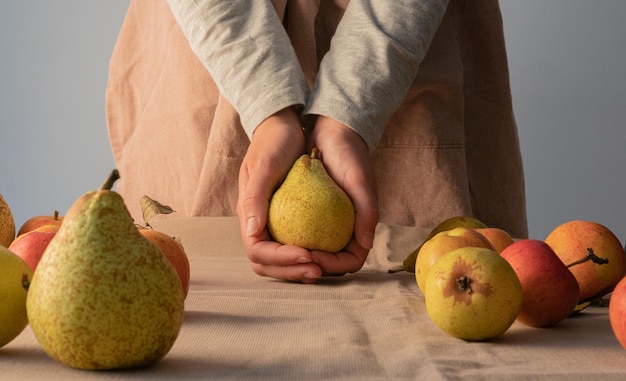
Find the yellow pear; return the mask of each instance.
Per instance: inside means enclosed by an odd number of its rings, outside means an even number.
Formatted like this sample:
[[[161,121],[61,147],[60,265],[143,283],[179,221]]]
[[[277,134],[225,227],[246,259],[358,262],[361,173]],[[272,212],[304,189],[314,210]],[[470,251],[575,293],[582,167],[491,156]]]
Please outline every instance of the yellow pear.
[[[476,247],[462,247],[448,252],[437,261],[426,276],[424,296],[427,313],[434,323],[443,331],[455,337],[469,341],[483,341],[500,336],[510,328],[521,310],[523,299],[522,287],[515,271],[507,261],[492,249]]]
[[[0,246],[0,347],[10,342],[22,332],[28,323],[26,309],[26,301],[28,289],[33,273],[26,263],[16,254],[4,247]]]
[[[391,272],[396,271],[400,271],[415,272],[415,267],[417,256],[423,244],[439,233],[461,227],[477,229],[478,228],[486,228],[487,226],[482,222],[475,218],[468,216],[456,216],[445,219],[432,229],[425,239],[423,243],[407,256],[403,262],[401,269],[397,270],[391,270]]]
[[[50,357],[70,367],[89,370],[126,368],[144,366],[159,360],[170,350],[179,333],[184,310],[184,298],[182,285],[175,270],[158,247],[142,236],[136,227],[120,195],[110,189],[118,176],[116,170],[100,189],[84,194],[69,209],[59,230],[44,252],[32,280],[27,298],[27,314],[36,339]]]
[[[327,172],[319,156],[319,149],[313,148],[310,155],[302,155],[293,165],[282,184],[275,192],[270,201],[268,219],[268,228],[271,235],[277,242],[287,245],[296,245],[311,250],[321,250],[334,253],[345,247],[352,237],[355,219],[355,212],[354,207],[349,197],[333,180]]]
[[[4,197],[0,193],[0,246],[8,247],[12,242],[14,240],[16,231],[14,219],[13,215],[9,206]]]
[[[453,229],[440,232],[423,244],[420,249],[415,262],[415,277],[420,290],[424,293],[425,285],[425,280],[429,271],[440,258],[448,252],[461,247],[478,247],[495,249],[488,239],[473,229],[464,227],[459,227]]]

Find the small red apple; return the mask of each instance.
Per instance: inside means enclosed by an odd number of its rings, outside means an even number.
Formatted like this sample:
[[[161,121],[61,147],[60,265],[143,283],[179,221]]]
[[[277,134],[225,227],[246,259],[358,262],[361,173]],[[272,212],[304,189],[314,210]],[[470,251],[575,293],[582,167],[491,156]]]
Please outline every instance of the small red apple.
[[[610,298],[609,307],[609,319],[614,334],[618,340],[622,347],[626,349],[626,278],[623,278],[616,286]]]
[[[185,297],[187,296],[190,283],[190,266],[188,258],[182,245],[174,238],[163,232],[151,229],[141,228],[138,230],[142,235],[156,245],[161,250],[178,274],[182,284]]]
[[[49,243],[56,234],[60,227],[60,224],[50,224],[46,225],[43,225],[20,235],[11,243],[9,249],[18,255],[26,262],[30,269],[34,272],[45,250]]]
[[[53,215],[41,215],[32,217],[25,221],[20,228],[17,234],[17,236],[21,235],[29,231],[35,230],[39,227],[46,225],[56,225],[60,226],[64,216],[60,216],[58,211],[55,210]]]
[[[500,254],[504,258],[509,262],[515,271],[520,281],[523,294],[522,308],[517,318],[519,322],[532,327],[546,327],[554,325],[566,318],[574,311],[579,299],[579,288],[577,280],[571,272],[548,245],[543,241],[531,239],[526,239],[515,242],[504,249]]]
[[[605,226],[595,222],[577,220],[573,220],[557,226],[548,236],[545,241],[559,257],[564,264],[568,265],[578,282],[580,290],[580,303],[599,298],[611,292],[616,285],[626,274],[626,254],[619,240],[612,231]],[[596,258],[604,259],[604,262],[584,261],[584,259],[593,257],[589,254],[595,254]]]

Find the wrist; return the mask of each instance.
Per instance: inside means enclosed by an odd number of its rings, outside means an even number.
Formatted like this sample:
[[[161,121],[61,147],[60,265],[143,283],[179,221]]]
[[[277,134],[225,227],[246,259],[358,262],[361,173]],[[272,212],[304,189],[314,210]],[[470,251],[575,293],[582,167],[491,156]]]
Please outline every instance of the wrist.
[[[313,146],[323,146],[325,142],[336,142],[340,141],[344,142],[348,142],[356,147],[362,145],[367,149],[367,146],[364,139],[354,130],[348,126],[332,118],[321,115],[318,115],[314,126],[310,132],[309,149]]]
[[[279,111],[271,115],[261,122],[252,135],[253,140],[258,135],[269,133],[275,133],[279,131],[282,135],[286,134],[296,143],[300,142],[304,145],[304,132],[300,118],[295,106],[290,106]]]

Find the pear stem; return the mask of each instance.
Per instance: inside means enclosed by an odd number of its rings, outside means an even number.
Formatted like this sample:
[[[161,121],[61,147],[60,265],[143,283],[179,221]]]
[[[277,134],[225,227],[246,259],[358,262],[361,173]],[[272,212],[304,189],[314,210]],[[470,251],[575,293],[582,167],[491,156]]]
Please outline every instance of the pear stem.
[[[100,190],[111,190],[114,184],[120,177],[119,172],[117,169],[113,169],[108,177],[105,182],[101,185]]]
[[[599,257],[594,253],[592,248],[587,248],[587,252],[585,256],[582,258],[571,263],[567,265],[568,268],[588,261],[590,260],[595,263],[599,265],[606,264],[610,261],[609,260],[608,258],[603,258]]]
[[[319,149],[317,147],[313,147],[310,155],[311,159],[319,159],[320,153]]]

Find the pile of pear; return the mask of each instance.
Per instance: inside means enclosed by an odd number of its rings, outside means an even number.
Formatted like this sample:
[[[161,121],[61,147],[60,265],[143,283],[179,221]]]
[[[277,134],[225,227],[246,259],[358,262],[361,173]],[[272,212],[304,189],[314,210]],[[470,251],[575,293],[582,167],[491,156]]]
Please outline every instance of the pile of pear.
[[[466,216],[455,216],[445,220],[432,229],[422,244],[408,254],[401,267],[389,272],[404,271],[413,272],[419,287],[426,301],[433,292],[429,288],[430,273],[435,266],[440,270],[446,268],[440,264],[442,258],[452,251],[456,251],[458,256],[465,257],[469,252],[486,251],[494,253],[508,262],[521,286],[522,303],[515,320],[529,327],[542,328],[554,326],[573,314],[579,313],[592,302],[610,294],[619,282],[626,277],[626,252],[616,235],[604,225],[593,221],[573,220],[557,225],[544,240],[526,238],[514,239],[503,229],[489,227],[478,219]],[[487,257],[477,256],[474,263],[487,266],[489,261]],[[435,322],[454,317],[430,315]],[[444,315],[453,314],[453,308],[437,312]],[[475,336],[476,332],[467,332],[465,337]],[[471,326],[470,322],[466,322],[464,326]],[[502,285],[494,284],[495,289]]]
[[[138,231],[121,196],[111,188],[119,175],[115,169],[100,189],[86,193],[74,202],[67,212],[60,228],[45,250],[30,283],[26,304],[28,319],[36,339],[47,354],[61,363],[74,368],[91,370],[131,368],[145,366],[157,361],[167,354],[172,347],[179,333],[184,314],[184,290],[178,275],[161,250]]]

